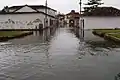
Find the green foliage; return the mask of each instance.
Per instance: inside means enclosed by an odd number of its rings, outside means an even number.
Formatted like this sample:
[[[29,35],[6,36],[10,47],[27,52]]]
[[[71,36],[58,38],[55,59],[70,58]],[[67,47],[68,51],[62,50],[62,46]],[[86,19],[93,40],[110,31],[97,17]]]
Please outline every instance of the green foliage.
[[[112,36],[120,39],[120,33],[117,33],[113,34],[109,34],[107,35]]]
[[[109,30],[105,29],[95,29],[94,31],[102,33],[106,33],[104,34],[109,33],[120,33],[120,30],[116,30],[110,29],[112,30],[108,29]]]
[[[101,37],[104,37],[105,39],[112,40],[116,42],[120,42],[120,30],[110,29],[112,30],[108,29],[110,30],[104,29],[94,29],[93,32],[93,34],[97,35]]]
[[[22,31],[0,31],[0,37],[13,37],[17,35],[20,35],[26,32]]]
[[[88,0],[88,3],[84,5],[89,5],[97,7],[99,5],[103,4],[101,1],[103,0]]]
[[[88,2],[84,5],[88,5],[90,7],[84,7],[84,11],[86,12],[90,12],[97,8],[98,6],[104,4],[103,2],[102,4],[102,0],[88,0]]]
[[[96,9],[92,9],[92,11],[89,10],[91,10],[89,6],[85,11],[87,12],[83,12],[85,13],[82,15],[87,16],[120,16],[120,10],[116,8],[112,7],[97,7]],[[90,11],[87,11],[88,10]]]

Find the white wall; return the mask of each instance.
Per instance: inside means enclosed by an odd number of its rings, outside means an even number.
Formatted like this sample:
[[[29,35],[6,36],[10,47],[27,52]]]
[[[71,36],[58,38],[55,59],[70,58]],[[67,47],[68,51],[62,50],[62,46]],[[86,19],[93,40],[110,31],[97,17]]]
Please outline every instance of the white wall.
[[[45,9],[39,9],[37,10],[45,13]]]
[[[24,7],[17,11],[15,12],[36,12],[36,11],[27,6]]]
[[[56,14],[56,12],[50,9],[48,10],[48,14],[49,14],[53,16],[57,15]]]
[[[15,12],[36,12],[36,11],[27,6],[24,7],[17,11]],[[55,16],[56,14],[56,12],[50,9],[47,9],[47,13],[50,15]],[[37,10],[45,13],[45,9],[39,9]],[[9,9],[11,10],[8,11],[13,12],[14,10]]]
[[[10,9],[9,12],[12,12],[16,10],[17,9]]]
[[[48,9],[47,12],[49,15],[55,16],[56,14],[56,12],[50,9]],[[45,9],[39,9],[37,10],[45,13]]]
[[[35,29],[35,26],[38,26],[39,23],[33,23],[31,26],[30,22],[32,22],[37,19],[40,19],[42,22],[44,27],[44,21],[45,15],[43,14],[37,13],[33,13],[35,14],[13,14],[1,15],[0,13],[0,29]],[[14,21],[16,23],[12,24],[14,23],[7,23],[6,20],[7,22],[9,18],[10,19]],[[49,17],[48,18],[48,22],[49,24],[49,19],[51,18],[52,19],[54,18]],[[29,26],[28,24],[29,22]]]
[[[95,29],[108,28],[114,28],[119,27],[120,29],[120,17],[84,17],[85,23],[85,29]]]

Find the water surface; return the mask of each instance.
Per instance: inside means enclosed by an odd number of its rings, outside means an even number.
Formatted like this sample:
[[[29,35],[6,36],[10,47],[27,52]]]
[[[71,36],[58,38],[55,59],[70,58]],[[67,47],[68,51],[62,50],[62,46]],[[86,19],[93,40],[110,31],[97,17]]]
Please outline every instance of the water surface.
[[[107,41],[103,39],[93,35],[91,30],[86,30],[85,32],[85,36],[84,40],[82,39],[80,34],[77,33],[79,32],[72,29],[66,28],[58,28],[58,29],[50,31],[39,32],[34,32],[34,34],[33,35],[18,39],[11,40],[7,42],[0,43],[0,80],[115,80],[118,78],[120,70],[120,46],[115,43]]]

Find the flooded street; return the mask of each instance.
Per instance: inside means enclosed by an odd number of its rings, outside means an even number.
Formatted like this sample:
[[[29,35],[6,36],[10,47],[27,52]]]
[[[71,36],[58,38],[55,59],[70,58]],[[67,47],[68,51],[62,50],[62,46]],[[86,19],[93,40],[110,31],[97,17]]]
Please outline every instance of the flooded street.
[[[0,45],[0,80],[119,80],[120,66],[120,46],[114,43],[109,41],[109,42],[103,39],[93,35],[91,30],[86,30],[85,32],[85,36],[84,40],[85,41],[81,40],[81,37],[78,33],[78,32],[68,28],[60,28],[51,31],[47,31],[47,35],[45,30],[44,32],[34,32],[34,34],[23,38],[10,40],[6,42],[1,42]]]

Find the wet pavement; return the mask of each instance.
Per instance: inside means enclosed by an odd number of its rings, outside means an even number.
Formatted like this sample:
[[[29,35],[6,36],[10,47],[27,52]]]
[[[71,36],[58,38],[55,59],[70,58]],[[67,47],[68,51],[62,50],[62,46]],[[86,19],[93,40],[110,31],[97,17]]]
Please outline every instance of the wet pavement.
[[[1,42],[0,45],[0,80],[119,80],[120,66],[120,47],[119,45],[109,41],[107,41],[103,39],[93,35],[91,30],[86,30],[85,32],[85,36],[84,41],[81,37],[80,33],[78,33],[78,30],[74,30],[69,28],[57,28],[59,29],[48,31],[38,32],[34,32],[34,34],[23,38],[10,40],[6,42]]]

